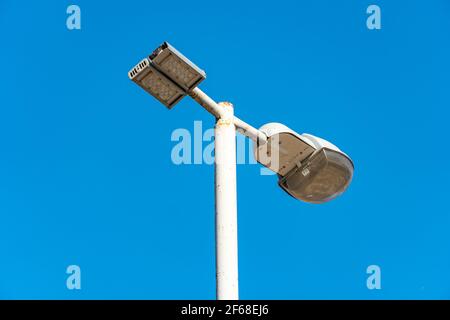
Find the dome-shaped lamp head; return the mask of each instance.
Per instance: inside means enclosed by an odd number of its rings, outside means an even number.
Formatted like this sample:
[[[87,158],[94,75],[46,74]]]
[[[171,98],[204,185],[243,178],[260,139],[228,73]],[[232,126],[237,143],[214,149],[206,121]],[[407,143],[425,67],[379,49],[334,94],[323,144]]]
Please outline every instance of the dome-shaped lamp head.
[[[323,139],[307,134],[299,135],[285,126],[277,123],[270,123],[260,128],[267,136],[267,145],[255,147],[255,154],[258,161],[278,174],[279,178],[279,186],[294,198],[311,203],[321,203],[329,201],[340,195],[348,188],[353,176],[354,167],[351,159],[334,145]],[[270,161],[261,161],[263,152],[265,156],[270,155]],[[276,154],[277,161],[273,160]]]

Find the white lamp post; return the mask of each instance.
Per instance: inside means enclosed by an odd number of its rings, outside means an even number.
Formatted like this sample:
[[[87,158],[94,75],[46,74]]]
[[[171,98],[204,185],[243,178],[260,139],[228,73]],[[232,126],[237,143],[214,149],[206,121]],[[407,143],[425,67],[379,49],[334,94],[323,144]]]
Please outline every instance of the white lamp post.
[[[128,77],[170,109],[188,94],[216,118],[215,131],[215,189],[216,211],[216,293],[218,300],[238,300],[237,200],[236,187],[236,130],[255,141],[255,156],[257,161],[278,174],[280,187],[295,198],[312,203],[321,203],[333,199],[346,190],[353,176],[353,164],[350,158],[329,142],[311,135],[300,135],[280,123],[271,123],[257,129],[234,116],[234,109],[232,104],[225,102],[218,104],[198,88],[199,83],[206,78],[206,74],[174,48],[165,42],[148,57],[144,59],[129,72]]]

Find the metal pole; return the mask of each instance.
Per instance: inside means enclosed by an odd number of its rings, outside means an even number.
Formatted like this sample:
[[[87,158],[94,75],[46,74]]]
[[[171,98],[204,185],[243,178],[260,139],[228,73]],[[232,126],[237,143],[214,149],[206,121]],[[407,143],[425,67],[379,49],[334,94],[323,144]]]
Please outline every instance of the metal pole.
[[[224,102],[226,103],[218,103],[222,110],[220,118],[217,118],[215,129],[215,187],[216,209],[216,295],[218,300],[238,300],[238,254],[237,231],[237,202],[236,179],[236,128],[234,124],[234,117],[233,104]]]
[[[262,132],[234,116],[234,111],[232,103],[217,103],[197,87],[188,94],[205,109],[216,117],[215,136],[215,172],[216,228],[216,295],[218,300],[238,300],[239,296],[238,291],[238,264],[237,209],[236,170],[236,131],[238,131],[251,139],[257,143],[264,143],[267,139],[266,135]]]
[[[221,117],[223,113],[223,108],[221,108],[218,104],[199,88],[197,87],[190,92],[189,93],[190,96],[198,103],[210,113],[214,115],[217,118],[221,118]]]
[[[236,117],[234,117],[234,123],[236,127],[238,132],[246,136],[255,142],[261,144],[266,142],[267,140],[267,136],[261,131],[257,129],[240,119]]]
[[[206,110],[217,118],[221,118],[224,112],[222,107],[218,104],[199,88],[195,87],[189,94],[190,96]],[[234,116],[234,124],[236,127],[238,132],[246,136],[255,142],[262,143],[266,142],[267,138],[265,134],[242,120]]]

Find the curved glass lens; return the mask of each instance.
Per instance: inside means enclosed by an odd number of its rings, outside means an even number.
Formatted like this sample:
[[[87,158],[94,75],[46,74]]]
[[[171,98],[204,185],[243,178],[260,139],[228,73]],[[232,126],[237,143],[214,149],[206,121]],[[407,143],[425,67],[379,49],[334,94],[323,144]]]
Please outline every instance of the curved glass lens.
[[[350,159],[340,152],[325,148],[322,148],[305,161],[300,168],[295,168],[285,176],[280,178],[279,185],[292,196],[303,201],[314,203],[321,203],[329,201],[335,198],[345,191],[352,179],[354,167]]]

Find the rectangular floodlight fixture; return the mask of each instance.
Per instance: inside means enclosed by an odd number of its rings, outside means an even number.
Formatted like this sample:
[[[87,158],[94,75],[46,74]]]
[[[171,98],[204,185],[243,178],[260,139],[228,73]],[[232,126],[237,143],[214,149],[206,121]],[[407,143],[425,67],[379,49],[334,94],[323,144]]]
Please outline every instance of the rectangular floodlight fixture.
[[[205,72],[199,68],[183,55],[168,43],[166,41],[151,54],[149,58],[152,63],[160,72],[164,74],[184,90],[188,92],[198,86],[200,82],[206,78]]]
[[[129,78],[153,96],[170,109],[186,95],[186,92],[157,70],[151,63],[149,59],[145,58],[129,71]]]
[[[205,72],[199,68],[174,48],[166,42],[165,42],[155,50],[149,57],[144,59],[129,71],[129,78],[132,80],[170,109],[192,90],[202,81],[206,78]]]

